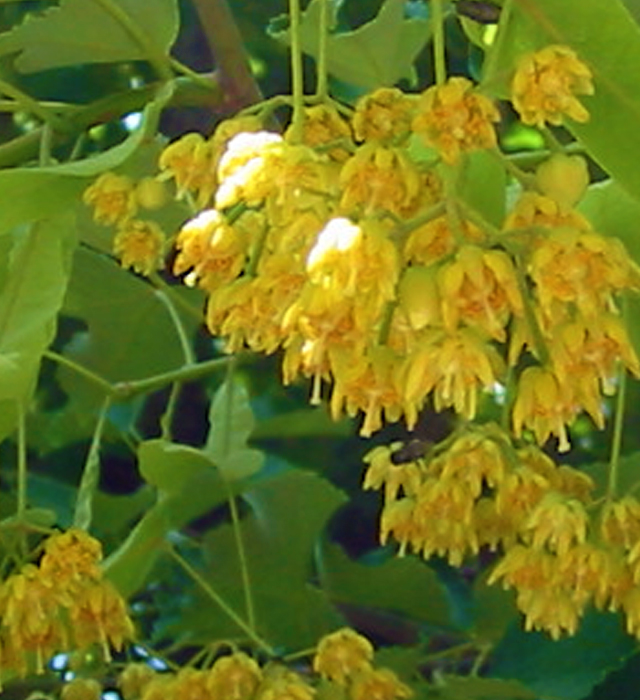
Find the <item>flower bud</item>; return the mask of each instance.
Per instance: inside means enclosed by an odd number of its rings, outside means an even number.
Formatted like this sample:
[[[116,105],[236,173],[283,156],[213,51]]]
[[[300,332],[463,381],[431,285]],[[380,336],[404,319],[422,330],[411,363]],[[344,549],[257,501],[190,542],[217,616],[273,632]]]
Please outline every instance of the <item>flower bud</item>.
[[[536,184],[541,193],[551,198],[565,208],[572,208],[583,196],[589,183],[589,175],[586,160],[580,155],[570,156],[560,153],[553,155],[539,166],[536,172]]]
[[[138,204],[143,208],[152,210],[161,208],[167,202],[168,198],[166,188],[164,183],[152,177],[144,177],[137,185],[135,191],[135,196]]]

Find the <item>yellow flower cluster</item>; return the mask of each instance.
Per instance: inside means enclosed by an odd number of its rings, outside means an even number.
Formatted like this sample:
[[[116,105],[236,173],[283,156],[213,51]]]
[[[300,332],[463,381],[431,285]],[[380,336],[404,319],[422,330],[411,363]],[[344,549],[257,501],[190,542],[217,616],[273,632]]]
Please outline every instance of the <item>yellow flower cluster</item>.
[[[524,613],[526,629],[545,630],[557,639],[564,633],[574,634],[587,607],[592,603],[600,609],[621,610],[626,614],[628,632],[640,637],[640,502],[632,496],[595,502],[592,497],[594,485],[589,476],[569,466],[559,466],[535,446],[515,449],[509,437],[494,424],[467,430],[435,446],[422,458],[399,463],[396,456],[401,443],[376,447],[367,454],[364,489],[384,489],[384,505],[381,517],[381,540],[384,545],[390,536],[399,542],[401,554],[408,548],[428,558],[439,554],[456,567],[483,547],[502,553],[488,580],[516,590],[518,608]]]
[[[65,532],[53,534],[44,542],[44,552],[38,564],[27,564],[18,572],[9,576],[0,586],[0,668],[24,675],[34,670],[39,673],[43,671],[45,661],[55,653],[87,648],[94,644],[101,645],[106,658],[110,658],[110,645],[120,651],[124,642],[133,637],[133,625],[127,613],[125,602],[111,584],[102,578],[99,564],[102,556],[101,544],[81,530],[71,529]]]
[[[320,678],[335,686],[339,696],[353,700],[404,700],[412,695],[411,690],[397,678],[393,672],[384,668],[376,668],[372,665],[373,648],[367,639],[349,629],[342,629],[321,639],[313,663],[313,670],[318,676],[314,678],[310,673],[304,676],[281,665],[272,663],[262,667],[252,658],[241,651],[218,658],[210,668],[203,669],[184,667],[175,673],[157,674],[144,664],[129,664],[122,673],[117,683],[125,700],[247,700],[314,700],[318,694],[314,682]]]
[[[94,209],[94,218],[99,223],[116,226],[116,232],[113,243],[113,252],[124,268],[131,268],[140,274],[147,275],[163,267],[166,237],[159,225],[152,220],[135,218],[139,208],[154,209],[161,207],[167,198],[162,182],[152,178],[145,178],[136,183],[130,177],[109,172],[105,172],[84,191],[83,200]]]

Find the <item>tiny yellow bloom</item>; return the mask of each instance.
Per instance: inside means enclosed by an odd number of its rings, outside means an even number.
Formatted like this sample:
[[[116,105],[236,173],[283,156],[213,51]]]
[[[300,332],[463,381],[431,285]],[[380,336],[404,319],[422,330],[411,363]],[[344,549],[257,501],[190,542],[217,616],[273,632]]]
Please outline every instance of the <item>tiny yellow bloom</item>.
[[[370,669],[374,651],[373,647],[367,638],[348,628],[344,628],[323,637],[319,642],[313,662],[313,670],[323,677],[343,685],[355,675],[359,673]]]
[[[397,88],[384,87],[367,94],[358,101],[353,117],[353,127],[356,139],[360,141],[371,141],[388,142],[397,141],[407,138],[411,132],[411,124],[416,108],[416,100],[414,96],[407,95]]]
[[[106,172],[99,176],[97,180],[84,191],[83,198],[84,203],[94,208],[94,217],[97,222],[107,225],[119,224],[133,217],[137,210],[137,205],[134,182],[128,176],[116,174],[112,172]]]
[[[589,118],[588,112],[578,100],[575,95],[593,95],[592,73],[586,64],[580,60],[574,51],[567,46],[551,45],[539,51],[523,56],[517,66],[511,87],[512,101],[524,124],[542,126],[547,122],[556,125],[561,124],[565,115],[578,122],[586,122]]]
[[[120,227],[113,241],[114,254],[119,258],[123,268],[131,268],[136,272],[143,275],[148,275],[157,270],[162,268],[164,264],[164,247],[166,238],[160,227],[155,222],[135,219],[127,222]]]
[[[238,652],[218,659],[206,674],[206,688],[209,693],[208,697],[223,698],[229,698],[235,700],[250,700],[254,697],[255,693],[263,678],[263,673],[256,661],[244,653]]]
[[[384,668],[379,669],[368,669],[356,675],[350,688],[348,697],[352,700],[402,700],[413,696],[413,691],[405,684],[400,681],[396,675],[391,670]]]

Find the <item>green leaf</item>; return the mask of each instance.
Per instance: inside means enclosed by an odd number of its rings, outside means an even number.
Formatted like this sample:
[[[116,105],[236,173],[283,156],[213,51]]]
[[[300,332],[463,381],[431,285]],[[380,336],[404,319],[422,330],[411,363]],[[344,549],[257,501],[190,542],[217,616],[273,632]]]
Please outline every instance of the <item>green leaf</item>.
[[[204,451],[220,471],[226,481],[233,481],[251,476],[261,469],[264,460],[263,453],[247,446],[247,442],[254,428],[255,423],[247,391],[243,384],[230,378],[223,383],[216,393],[211,403],[209,414],[210,428]]]
[[[145,514],[118,549],[106,560],[104,569],[107,576],[125,596],[130,596],[144,584],[163,550],[162,546],[168,531],[181,528],[190,521],[224,502],[230,492],[204,453],[191,447],[159,440],[151,440],[141,444],[139,451],[139,466],[142,476],[159,489],[158,500]]]
[[[488,574],[484,574],[474,585],[473,596],[473,631],[480,641],[494,644],[501,640],[509,626],[513,623],[519,614],[517,611],[513,592],[504,590],[500,585],[487,585]]]
[[[317,437],[349,437],[353,432],[352,421],[345,419],[335,421],[331,419],[328,411],[320,407],[312,407],[299,409],[282,413],[260,420],[251,435],[254,440],[271,439],[280,439],[278,440]]]
[[[330,75],[349,84],[369,90],[382,86],[395,84],[402,79],[414,80],[413,63],[430,38],[430,22],[419,18],[405,19],[405,0],[385,0],[377,16],[371,21],[352,31],[327,36],[327,68]],[[303,52],[317,58],[319,40],[319,19],[321,0],[311,0],[302,18],[300,30],[300,40]],[[270,32],[274,38],[286,44],[290,43],[290,30]],[[330,7],[334,14],[331,24],[335,24],[336,5],[332,3]]]
[[[34,387],[42,355],[53,339],[55,333],[57,314],[61,307],[70,273],[71,254],[76,242],[76,234],[73,216],[69,214],[40,222],[15,232],[15,242],[7,272],[0,294],[0,400],[12,399],[25,400]]]
[[[316,644],[319,637],[344,623],[329,602],[324,592],[311,585],[313,552],[329,517],[345,499],[340,491],[316,475],[298,470],[293,470],[261,482],[243,495],[252,512],[241,520],[241,531],[246,553],[259,634],[273,646],[297,649]],[[205,550],[209,565],[204,577],[233,609],[244,616],[244,597],[235,536],[231,525],[223,525],[206,536]],[[180,626],[174,633],[182,633],[192,639],[231,638],[238,635],[238,628],[201,591],[196,590],[193,602],[181,615]]]
[[[388,559],[381,564],[371,565],[351,560],[338,545],[324,545],[320,553],[318,565],[321,585],[335,602],[369,607],[406,615],[422,624],[444,627],[452,627],[451,610],[445,589],[438,579],[437,574],[422,561],[414,557]]]
[[[137,0],[110,0],[106,2],[95,0],[62,0],[59,7],[53,7],[37,15],[28,15],[22,24],[0,36],[0,53],[21,52],[15,64],[19,71],[28,73],[78,64],[141,60],[149,60],[149,51],[135,37],[129,26],[135,26],[156,53],[167,55],[177,36],[179,25],[178,4],[176,0],[154,0],[152,7]],[[114,7],[113,14],[109,9],[109,5]],[[122,21],[117,15],[127,18]]]
[[[66,211],[75,205],[91,179],[105,171],[116,168],[135,155],[138,149],[155,135],[160,114],[172,94],[173,86],[169,84],[159,91],[157,97],[145,107],[141,126],[122,143],[96,156],[78,161],[50,167],[0,169],[0,236],[7,233],[17,225],[51,217]]]
[[[507,181],[506,173],[501,163],[491,153],[484,151],[470,153],[463,171],[460,184],[460,197],[489,223],[497,227],[501,227],[504,220],[506,202],[505,197]]]
[[[487,89],[502,97],[506,96],[515,63],[522,53],[541,48],[549,44],[564,44],[570,46],[591,69],[594,76],[595,95],[580,98],[591,115],[589,123],[579,124],[567,121],[568,128],[578,137],[598,163],[616,179],[634,197],[640,198],[640,170],[637,166],[636,154],[640,151],[640,130],[636,127],[640,121],[640,72],[633,70],[624,70],[623,66],[637,66],[640,62],[640,30],[620,0],[581,0],[578,8],[574,3],[555,0],[520,0],[511,2],[510,14],[505,12],[494,50],[489,53],[483,82]],[[621,65],[620,52],[614,47],[624,47],[624,64]]]
[[[536,700],[537,694],[528,689],[518,681],[493,678],[487,678],[476,676],[465,676],[445,675],[438,678],[436,697],[443,700]]]
[[[490,664],[490,676],[500,678],[518,680],[539,696],[555,698],[559,700],[579,700],[587,696],[593,687],[635,651],[637,642],[623,630],[620,617],[609,613],[599,613],[591,611],[585,616],[575,636],[555,641],[543,633],[523,631],[519,625],[512,626],[492,656]]]

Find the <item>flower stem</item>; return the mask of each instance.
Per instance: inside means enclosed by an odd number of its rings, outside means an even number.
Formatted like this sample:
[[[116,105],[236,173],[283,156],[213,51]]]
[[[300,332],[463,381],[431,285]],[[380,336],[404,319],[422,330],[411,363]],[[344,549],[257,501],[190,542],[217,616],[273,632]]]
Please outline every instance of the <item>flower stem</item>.
[[[93,384],[107,395],[111,394],[115,387],[109,382],[97,374],[87,368],[64,356],[51,350],[44,351],[44,357],[65,367],[82,376]]]
[[[201,588],[209,597],[255,644],[271,657],[275,657],[275,653],[270,645],[257,635],[254,631],[226,602],[208,582],[172,547],[168,545],[167,550],[171,556],[183,569]]]
[[[322,102],[326,100],[328,96],[327,50],[328,24],[329,4],[329,0],[320,0],[319,35],[318,57],[316,66],[317,72],[317,81],[316,96],[318,100]]]
[[[291,136],[293,143],[301,143],[304,114],[304,88],[302,54],[300,37],[301,31],[301,21],[300,0],[289,0],[291,46],[290,50],[291,58],[291,70],[293,109],[291,124]]]
[[[626,388],[626,369],[620,364],[618,375],[618,392],[616,402],[611,451],[608,470],[607,499],[611,500],[615,498],[617,491],[619,468],[625,410]]]
[[[435,79],[437,85],[443,85],[446,81],[447,74],[446,67],[446,57],[444,27],[444,15],[443,11],[442,0],[431,0],[432,23],[433,31],[433,52]]]

